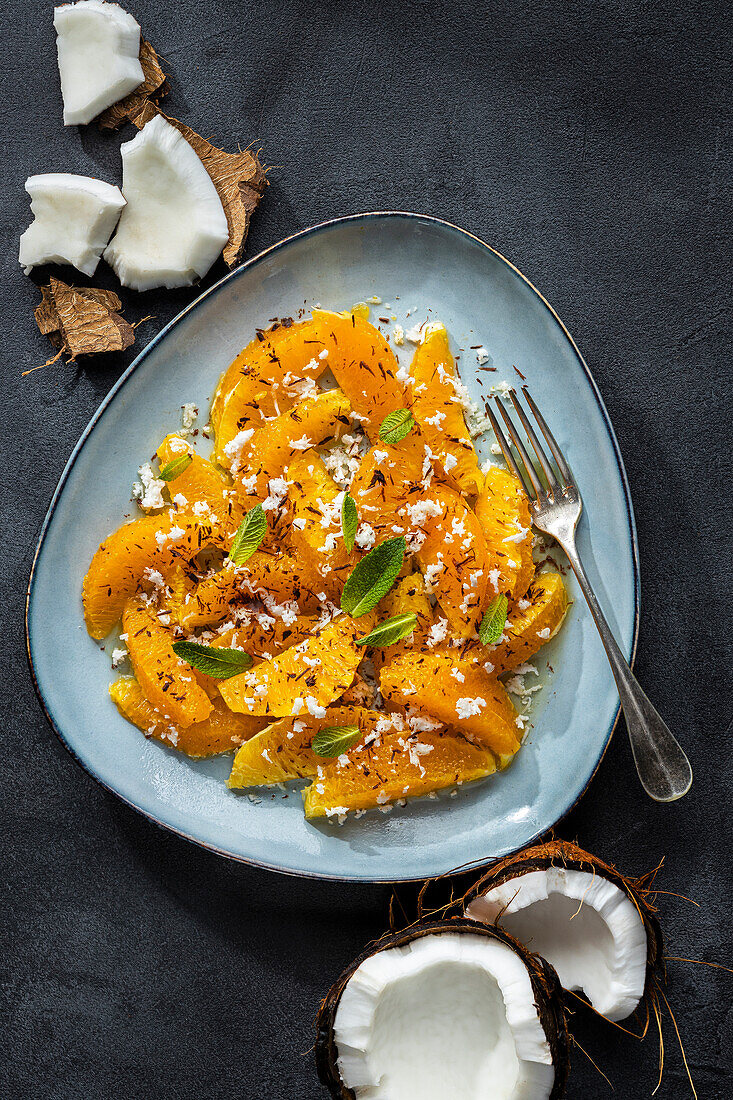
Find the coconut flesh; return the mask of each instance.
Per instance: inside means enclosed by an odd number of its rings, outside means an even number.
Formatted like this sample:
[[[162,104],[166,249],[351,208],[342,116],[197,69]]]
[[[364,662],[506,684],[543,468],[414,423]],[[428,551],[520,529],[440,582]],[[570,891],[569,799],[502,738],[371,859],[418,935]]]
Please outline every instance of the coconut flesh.
[[[63,102],[63,120],[65,125],[85,124],[93,120],[96,116],[141,85],[145,78],[139,58],[140,42],[140,28],[136,20],[118,5],[100,0],[81,0],[77,3],[54,8],[54,24],[57,34],[57,50]]]
[[[365,958],[343,986],[333,1020],[332,1035],[337,1053],[338,1081],[357,1097],[373,1100],[540,1100],[551,1096],[557,1079],[551,1048],[540,1017],[528,969],[519,953],[503,940],[473,934],[465,921],[462,929],[408,939],[404,945],[378,950]],[[333,1095],[352,1095],[333,1090]]]
[[[623,1020],[636,1009],[644,993],[647,964],[647,931],[637,908],[629,897],[620,887],[597,871],[591,872],[564,866],[550,866],[512,877],[480,894],[466,908],[468,918],[488,924],[498,921],[505,930],[551,964],[565,989],[583,992],[595,1010],[613,1021]]]
[[[92,275],[125,205],[123,195],[117,187],[92,178],[66,173],[49,173],[29,177],[24,186],[31,198],[31,210],[35,219],[20,238],[19,260],[27,275],[36,266],[47,263],[71,264],[86,275]]]
[[[175,128],[159,115],[150,120],[132,141],[122,144],[123,176],[122,189],[127,203],[115,235],[103,254],[123,285],[139,290],[161,287],[172,288],[190,285],[208,271],[229,239],[227,220],[221,201],[212,181],[194,150]]]

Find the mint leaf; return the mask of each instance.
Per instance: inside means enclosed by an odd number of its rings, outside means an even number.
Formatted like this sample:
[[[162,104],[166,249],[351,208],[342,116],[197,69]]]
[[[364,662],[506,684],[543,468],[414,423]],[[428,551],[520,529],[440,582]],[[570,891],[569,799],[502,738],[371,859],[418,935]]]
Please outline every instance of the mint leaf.
[[[184,454],[167,462],[161,469],[159,474],[159,478],[166,482],[172,481],[180,475],[192,463],[192,456],[189,454]]]
[[[315,736],[312,742],[312,749],[315,754],[322,757],[336,757],[349,750],[361,737],[361,729],[357,726],[347,725],[345,726],[333,726],[322,728]]]
[[[388,414],[383,420],[379,430],[379,439],[388,444],[394,444],[399,442],[411,432],[415,425],[413,414],[408,408],[401,408]]]
[[[175,654],[199,671],[217,679],[227,679],[247,670],[252,666],[253,660],[250,655],[237,649],[210,646],[187,641],[180,641],[171,645]]]
[[[242,565],[253,555],[263,540],[267,532],[267,520],[261,504],[258,503],[248,511],[234,537],[229,553],[229,557],[236,565]]]
[[[358,515],[355,501],[347,491],[343,498],[341,515],[342,529],[345,546],[349,552],[353,549],[356,534],[358,526]]]
[[[413,613],[404,613],[390,618],[377,625],[369,634],[356,640],[356,645],[366,645],[386,647],[394,644],[412,633],[417,623],[417,616]]]
[[[405,551],[405,537],[401,536],[386,541],[375,547],[359,561],[345,583],[341,600],[341,609],[353,618],[357,618],[373,609],[392,587],[402,567]]]
[[[504,630],[508,609],[508,599],[505,595],[500,594],[491,601],[484,615],[479,628],[479,639],[484,644],[494,644],[498,642]]]

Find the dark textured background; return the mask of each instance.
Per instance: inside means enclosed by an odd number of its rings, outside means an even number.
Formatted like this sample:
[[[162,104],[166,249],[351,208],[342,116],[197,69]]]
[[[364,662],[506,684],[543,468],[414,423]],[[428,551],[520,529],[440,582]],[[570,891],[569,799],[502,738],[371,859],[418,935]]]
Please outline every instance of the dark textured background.
[[[620,439],[635,503],[641,553],[643,602],[637,673],[689,750],[697,777],[690,796],[670,808],[650,803],[636,782],[622,726],[582,804],[560,830],[636,874],[667,858],[660,885],[697,901],[660,897],[670,954],[732,963],[728,892],[730,828],[730,435],[730,89],[729,19],[725,3],[547,2],[371,4],[363,1],[181,0],[175,5],[136,0],[128,4],[173,74],[167,110],[232,147],[259,139],[267,162],[279,166],[252,228],[249,255],[295,230],[335,215],[376,208],[407,208],[445,217],[482,236],[519,266],[559,310],[593,369]],[[4,973],[3,1092],[8,1098],[230,1097],[314,1100],[321,1095],[309,1053],[316,1005],[342,967],[386,923],[387,890],[293,880],[232,865],[157,829],[98,788],[55,740],[36,701],[24,659],[22,600],[41,519],[69,453],[92,412],[133,355],[19,375],[49,355],[31,320],[38,293],[16,264],[17,236],[29,219],[22,181],[36,171],[71,170],[119,182],[118,136],[100,137],[95,128],[63,130],[50,3],[15,0],[4,32],[2,237],[4,460],[1,464],[5,594],[0,605],[6,693],[3,767]],[[672,962],[669,989],[701,1100],[730,1097],[731,976],[705,967]],[[627,1099],[651,1095],[656,1075],[655,1039],[642,1044],[580,1011],[574,1020],[579,1040]],[[139,329],[138,349],[194,295],[186,292],[124,296],[129,320],[156,315]],[[611,1091],[578,1051],[569,1093],[574,1099],[610,1095]],[[670,1024],[662,1098],[689,1096]]]

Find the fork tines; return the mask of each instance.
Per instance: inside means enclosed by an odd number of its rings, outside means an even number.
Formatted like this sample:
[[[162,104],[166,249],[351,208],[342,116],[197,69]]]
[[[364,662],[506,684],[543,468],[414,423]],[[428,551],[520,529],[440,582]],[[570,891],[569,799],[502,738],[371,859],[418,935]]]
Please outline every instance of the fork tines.
[[[557,492],[564,493],[575,488],[572,473],[551,431],[530,394],[527,385],[522,385],[522,394],[545,440],[557,467],[557,473],[539,440],[531,422],[513,389],[508,393],[511,402],[543,472],[552,496]],[[515,474],[522,484],[528,497],[538,499],[547,493],[541,481],[519,433],[498,395],[494,395],[494,400],[506,427],[507,438],[489,402],[486,406],[486,411],[508,467]],[[512,444],[526,472],[526,477],[521,471],[512,451]]]

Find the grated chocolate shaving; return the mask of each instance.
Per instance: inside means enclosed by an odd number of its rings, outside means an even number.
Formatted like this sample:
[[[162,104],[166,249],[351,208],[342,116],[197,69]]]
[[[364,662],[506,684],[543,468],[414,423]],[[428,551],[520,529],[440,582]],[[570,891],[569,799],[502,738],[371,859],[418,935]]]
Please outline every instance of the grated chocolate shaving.
[[[135,115],[131,116],[131,121],[140,129],[157,114],[161,114],[187,140],[201,160],[219,195],[226,215],[229,229],[229,240],[223,251],[223,258],[228,267],[232,268],[241,262],[253,212],[257,207],[267,185],[266,171],[261,164],[256,153],[249,149],[235,153],[228,153],[216,147],[212,143],[178,120],[164,114],[153,103],[146,101]]]
[[[115,130],[128,121],[133,121],[133,117],[151,101],[156,101],[168,93],[167,79],[155,50],[150,43],[141,38],[139,58],[144,74],[144,82],[129,94],[102,112],[96,119],[100,130]]]

